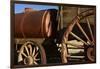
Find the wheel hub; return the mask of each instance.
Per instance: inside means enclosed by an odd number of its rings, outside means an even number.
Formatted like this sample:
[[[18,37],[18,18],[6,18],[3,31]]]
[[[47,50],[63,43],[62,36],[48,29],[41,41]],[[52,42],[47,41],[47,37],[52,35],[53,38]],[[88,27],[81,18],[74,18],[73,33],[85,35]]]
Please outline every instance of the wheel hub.
[[[32,65],[34,61],[33,57],[32,56],[28,56],[28,57],[24,59],[24,64],[28,65]]]

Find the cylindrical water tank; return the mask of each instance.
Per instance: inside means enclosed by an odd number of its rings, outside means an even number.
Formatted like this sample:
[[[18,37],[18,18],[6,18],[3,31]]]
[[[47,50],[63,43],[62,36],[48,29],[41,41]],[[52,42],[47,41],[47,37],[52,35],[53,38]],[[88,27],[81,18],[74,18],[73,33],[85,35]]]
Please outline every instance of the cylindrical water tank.
[[[31,11],[25,11],[27,12],[15,14],[15,34],[14,32],[15,37],[20,38],[25,38],[23,37],[28,38],[41,38],[53,36],[56,32],[57,30],[57,21],[56,20],[57,10],[53,9],[48,9],[50,10],[45,10],[35,11],[29,10]]]

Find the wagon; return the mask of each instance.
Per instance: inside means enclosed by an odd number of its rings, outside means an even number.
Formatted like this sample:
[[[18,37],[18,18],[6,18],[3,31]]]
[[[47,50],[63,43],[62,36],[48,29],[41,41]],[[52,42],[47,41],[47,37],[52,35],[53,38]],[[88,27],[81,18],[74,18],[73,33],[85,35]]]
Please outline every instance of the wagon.
[[[66,27],[62,27],[63,23],[63,17],[65,14],[63,13],[67,11],[62,9],[64,8],[62,7],[63,6],[59,7],[59,10],[53,9],[49,9],[37,11],[35,11],[30,8],[25,8],[25,11],[21,13],[15,14],[15,19],[14,30],[15,30],[14,34],[15,40],[14,39],[15,49],[15,59],[17,59],[15,62],[15,64],[22,65],[35,65],[51,63],[70,63],[70,61],[73,57],[75,61],[76,60],[79,59],[78,61],[82,59],[85,59],[82,61],[87,62],[95,62],[95,50],[96,40],[95,35],[96,37],[95,30],[95,25],[93,25],[91,24],[89,19],[94,17],[95,15],[95,9],[88,9],[81,12],[79,8],[77,9],[77,13],[72,20],[68,23],[70,24],[66,24]],[[83,49],[84,52],[82,52],[82,50],[76,51],[78,51],[78,55],[82,54],[84,56],[78,56],[72,55],[71,49],[78,49]],[[66,23],[66,20],[65,21]]]

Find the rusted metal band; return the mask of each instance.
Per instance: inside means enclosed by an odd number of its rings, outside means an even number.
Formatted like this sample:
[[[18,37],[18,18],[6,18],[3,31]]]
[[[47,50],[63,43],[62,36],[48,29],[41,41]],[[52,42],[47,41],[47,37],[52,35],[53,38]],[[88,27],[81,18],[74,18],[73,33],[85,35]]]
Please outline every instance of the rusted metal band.
[[[29,12],[25,14],[24,15],[21,21],[20,28],[23,38],[25,38],[24,30],[23,27],[24,21],[27,16],[30,12]]]
[[[44,38],[45,34],[44,32],[46,31],[44,30],[45,24],[46,14],[48,13],[50,13],[46,10],[43,15],[42,18],[41,30],[42,35]]]

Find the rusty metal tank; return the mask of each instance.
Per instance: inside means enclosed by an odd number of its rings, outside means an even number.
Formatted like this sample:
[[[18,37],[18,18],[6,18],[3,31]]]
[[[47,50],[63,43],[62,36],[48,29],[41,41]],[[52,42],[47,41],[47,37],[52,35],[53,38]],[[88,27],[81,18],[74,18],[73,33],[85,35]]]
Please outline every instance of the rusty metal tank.
[[[47,37],[54,36],[57,30],[57,23],[56,19],[57,11],[56,9],[50,9],[46,10],[34,11],[33,10],[28,8],[28,11],[26,8],[25,11],[26,12],[22,13],[15,14],[15,32],[14,36],[18,38],[42,38]]]

